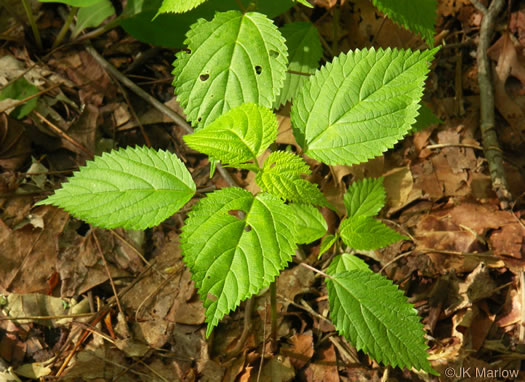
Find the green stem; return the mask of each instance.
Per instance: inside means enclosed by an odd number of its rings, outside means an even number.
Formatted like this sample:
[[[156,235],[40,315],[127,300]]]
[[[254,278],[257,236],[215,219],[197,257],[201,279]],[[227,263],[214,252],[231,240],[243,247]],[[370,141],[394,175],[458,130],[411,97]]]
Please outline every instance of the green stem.
[[[120,24],[121,21],[125,19],[125,15],[121,14],[103,26],[88,33],[73,41],[77,43],[83,41],[89,40],[97,37],[116,27]]]
[[[271,344],[272,352],[276,353],[277,349],[277,300],[276,283],[275,281],[270,284],[270,294],[271,316]]]
[[[35,40],[36,43],[39,50],[43,50],[42,40],[41,39],[39,31],[34,18],[32,12],[31,8],[28,2],[28,0],[22,0],[22,3],[24,7],[29,23],[31,26]]]
[[[72,7],[64,24],[58,34],[52,46],[52,49],[56,48],[63,40],[65,36],[79,9],[78,7]]]

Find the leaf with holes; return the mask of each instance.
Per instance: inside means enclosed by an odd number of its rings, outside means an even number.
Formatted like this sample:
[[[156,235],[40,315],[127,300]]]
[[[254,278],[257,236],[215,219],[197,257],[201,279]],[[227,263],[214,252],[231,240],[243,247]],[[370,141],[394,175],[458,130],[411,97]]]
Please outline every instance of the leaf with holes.
[[[128,148],[106,153],[89,162],[77,172],[53,195],[37,204],[42,205],[53,205],[64,209],[74,216],[94,225],[104,228],[122,227],[128,229],[142,230],[157,225],[172,215],[188,202],[195,193],[196,188],[189,172],[176,155],[160,150],[159,151],[147,148]]]
[[[326,271],[332,278],[326,279],[330,308],[330,317],[339,332],[347,338],[358,350],[362,350],[378,361],[388,365],[418,369],[437,375],[431,366],[427,358],[423,327],[416,311],[403,294],[391,281],[380,275],[366,270],[358,269],[336,273],[330,268]]]
[[[357,164],[382,154],[407,134],[417,115],[424,84],[429,68],[429,63],[438,49],[424,51],[367,49],[341,54],[311,77],[306,83],[293,103],[291,115],[292,124],[297,142],[305,149],[305,154],[327,164]]]
[[[276,116],[267,108],[253,104],[244,104],[233,109],[221,116],[211,123],[193,134],[184,136],[185,142],[192,148],[210,156],[226,165],[237,166],[244,162],[252,160],[256,163],[257,157],[261,155],[276,138],[278,127]]]
[[[302,178],[302,174],[310,175],[311,171],[304,160],[293,153],[281,151],[271,153],[265,162],[262,171],[258,172],[255,179],[257,184],[263,190],[279,197],[283,199],[301,203],[305,203],[317,205],[328,205],[326,199],[317,186]]]
[[[288,48],[288,58],[289,64],[283,88],[277,100],[276,105],[279,106],[293,99],[304,84],[308,78],[308,74],[313,74],[319,65],[319,61],[322,56],[322,49],[318,31],[316,27],[311,23],[307,22],[295,22],[286,25],[279,29],[286,40],[286,44]]]
[[[351,218],[346,218],[341,224],[339,228],[340,234],[343,242],[351,248],[357,250],[370,250],[382,248],[398,241],[408,239],[407,237],[400,234],[385,225],[381,222],[373,218],[365,216],[359,216]]]
[[[206,308],[207,336],[223,317],[238,306],[240,302],[268,286],[288,263],[295,252],[295,241],[296,235],[293,229],[295,223],[291,209],[276,197],[265,193],[254,196],[248,191],[238,188],[226,188],[212,193],[198,202],[189,214],[181,236],[181,246],[185,262],[191,271],[197,288]]]
[[[327,224],[323,216],[316,207],[306,204],[292,203],[288,205],[292,210],[296,221],[295,228],[297,238],[296,241],[299,244],[309,244],[322,237],[328,229]]]
[[[418,0],[416,7],[413,0],[372,0],[372,2],[379,10],[387,15],[391,20],[412,32],[418,34],[426,41],[429,46],[434,46],[434,27],[437,17],[437,0]]]
[[[364,216],[376,216],[384,205],[386,195],[383,183],[383,178],[364,178],[366,179],[356,181],[351,184],[344,196],[344,202],[347,212],[347,217]]]
[[[205,126],[229,110],[244,103],[255,103],[265,107],[271,108],[283,85],[287,64],[287,50],[284,39],[272,21],[262,14],[254,12],[242,13],[235,11],[231,11],[216,14],[212,21],[199,20],[190,28],[185,43],[189,50],[179,52],[174,63],[174,85],[177,98],[183,107],[188,119],[195,126]]]
[[[163,0],[162,4],[158,11],[157,15],[164,13],[184,13],[189,11],[195,8],[207,0]]]

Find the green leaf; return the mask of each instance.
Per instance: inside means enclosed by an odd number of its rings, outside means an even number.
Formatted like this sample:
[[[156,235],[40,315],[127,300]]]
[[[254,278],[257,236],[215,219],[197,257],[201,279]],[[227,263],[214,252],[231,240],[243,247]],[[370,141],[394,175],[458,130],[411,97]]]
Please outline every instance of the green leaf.
[[[266,160],[261,171],[257,173],[255,181],[261,189],[283,199],[301,203],[305,203],[317,205],[327,205],[326,199],[316,185],[300,177],[303,174],[309,175],[311,172],[308,166],[304,160],[295,154],[289,152],[277,151],[271,154]]]
[[[105,20],[115,14],[115,10],[110,0],[100,0],[93,5],[79,9],[77,16],[77,22],[76,22],[72,36],[74,38],[83,30],[86,28],[97,27]]]
[[[423,130],[429,127],[430,125],[443,123],[443,121],[437,117],[429,107],[425,103],[421,102],[421,107],[419,110],[419,114],[416,119],[415,123],[410,131],[411,133],[415,133]]]
[[[298,72],[296,73],[287,72],[283,88],[276,102],[277,107],[286,103],[295,97],[308,78],[307,74],[313,74],[319,65],[319,61],[323,53],[318,31],[316,27],[311,23],[307,22],[296,22],[284,25],[280,30],[286,41],[289,55],[288,59],[289,62],[288,71]],[[303,73],[304,75],[298,74]]]
[[[307,1],[305,0],[296,0],[296,2],[301,4],[309,8],[314,8],[314,6]]]
[[[320,70],[306,82],[293,104],[291,115],[292,124],[297,142],[305,149],[306,155],[330,165],[341,164],[350,165],[360,163],[379,155],[390,148],[408,132],[416,117],[425,79],[429,69],[429,63],[438,49],[424,51],[367,49],[342,54]]]
[[[382,248],[398,241],[408,239],[407,237],[400,234],[385,225],[381,222],[370,217],[362,216],[356,216],[358,217],[344,219],[339,228],[340,234],[343,242],[351,248],[357,250],[370,250]]]
[[[88,7],[93,5],[100,1],[101,0],[39,0],[40,2],[47,3],[60,3],[69,5],[75,7]]]
[[[318,257],[318,259],[327,251],[332,247],[339,237],[337,233],[334,235],[330,234],[326,236],[321,240],[321,242],[320,249]]]
[[[159,9],[157,14],[168,13],[184,13],[189,11],[205,2],[207,0],[163,0],[160,8]]]
[[[127,4],[122,16],[121,25],[126,31],[138,40],[160,46],[178,49],[182,48],[186,33],[190,26],[200,18],[209,19],[213,18],[215,13],[230,10],[239,10],[238,0],[209,0],[188,12],[183,14],[166,13],[155,16],[163,0],[128,0]],[[289,9],[293,4],[292,0],[265,0],[256,2],[256,11],[265,14],[270,18],[274,18]],[[240,0],[245,8],[253,1],[251,0]]]
[[[403,294],[391,281],[378,274],[365,270],[353,270],[332,274],[332,278],[326,280],[329,294],[330,316],[338,331],[353,344],[358,350],[362,350],[379,362],[397,367],[416,368],[433,374],[437,374],[432,368],[428,360],[426,351],[427,347],[424,341],[424,330],[416,311]]]
[[[143,148],[128,148],[106,153],[89,162],[77,172],[53,195],[36,204],[41,205],[53,205],[64,209],[76,217],[94,225],[104,228],[122,227],[127,229],[142,230],[159,224],[184,206],[195,193],[195,185],[188,171],[176,155],[160,150]]]
[[[39,92],[39,89],[23,77],[21,77],[10,84],[0,91],[0,101],[8,99],[17,100],[23,100]],[[15,108],[10,114],[13,118],[21,119],[28,115],[37,105],[38,97],[36,97]]]
[[[284,82],[287,60],[287,49],[283,38],[272,21],[262,14],[253,12],[242,14],[236,10],[217,14],[212,21],[198,20],[189,30],[185,43],[190,51],[180,51],[174,63],[174,85],[178,100],[183,107],[189,121],[196,126],[205,126],[230,109],[245,103],[256,103],[265,107],[271,108]]]
[[[234,108],[211,123],[193,134],[184,136],[185,142],[192,148],[208,155],[225,164],[234,166],[250,160],[256,161],[257,157],[261,155],[276,138],[278,129],[277,119],[273,112],[267,108],[253,104],[245,104]]]
[[[368,266],[365,261],[356,256],[346,253],[344,253],[335,257],[330,264],[326,271],[326,274],[333,275],[347,271],[358,270],[372,272]]]
[[[295,252],[295,243],[294,220],[292,216],[292,210],[279,199],[269,194],[259,194],[256,198],[248,191],[238,188],[226,188],[212,193],[198,202],[189,214],[181,236],[181,245],[185,262],[191,271],[197,288],[206,309],[207,337],[222,317],[238,306],[240,302],[268,286],[288,263]]]
[[[356,181],[351,184],[344,196],[344,202],[347,212],[347,217],[364,216],[375,217],[385,204],[385,199],[386,195],[383,183],[383,178],[364,178],[366,179]]]
[[[379,10],[387,15],[393,21],[410,31],[418,34],[426,41],[429,46],[434,46],[434,28],[437,17],[437,0],[418,0],[416,7],[413,0],[372,0],[372,2]]]
[[[327,224],[323,216],[317,208],[307,204],[291,203],[289,205],[296,220],[295,226],[296,236],[296,242],[299,244],[309,244],[322,237],[328,229]]]

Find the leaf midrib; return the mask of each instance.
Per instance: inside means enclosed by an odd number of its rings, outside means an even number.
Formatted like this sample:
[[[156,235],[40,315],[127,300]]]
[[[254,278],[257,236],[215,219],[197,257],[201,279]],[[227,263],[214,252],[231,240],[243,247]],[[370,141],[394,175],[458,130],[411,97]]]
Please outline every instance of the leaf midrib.
[[[324,130],[320,130],[318,134],[308,140],[306,136],[308,146],[311,145],[330,129],[337,124],[339,120],[343,118],[352,112],[354,108],[355,108],[379,91],[388,85],[392,81],[393,81],[397,78],[392,76],[392,79],[385,83],[384,81],[382,82],[382,86],[362,99],[359,100],[356,104],[352,105],[350,109],[335,120]],[[421,57],[408,67],[403,67],[403,73],[407,72],[415,66],[421,63]],[[333,72],[331,70],[323,81],[323,86],[328,79],[333,79],[332,76]],[[394,62],[392,59],[383,74],[383,80],[389,68]],[[338,92],[345,87],[344,86],[340,86],[337,90],[332,101],[336,100]],[[360,84],[360,92],[365,81],[366,77],[371,72],[370,70]],[[306,120],[305,134],[310,121],[310,117]],[[389,58],[387,54],[383,54],[380,60]],[[328,114],[330,115],[335,102],[332,102],[330,110]],[[350,71],[349,75],[354,71],[357,66],[356,64]],[[317,95],[316,100],[318,99],[322,92],[319,92],[318,97]],[[373,65],[377,65],[380,61],[376,61]],[[345,62],[342,66],[344,69],[344,64],[346,64],[346,59]],[[347,81],[343,81],[344,84]],[[314,100],[314,105],[316,102]],[[348,59],[348,56],[345,58]],[[311,82],[309,85],[311,86]],[[310,114],[313,115],[314,113]]]
[[[359,305],[362,311],[365,310],[371,314],[385,329],[387,331],[393,335],[404,348],[407,353],[411,353],[417,360],[419,358],[417,354],[410,351],[410,347],[405,346],[405,342],[401,339],[397,333],[393,331],[378,318],[375,313],[364,305],[344,284],[339,281],[337,277],[332,276],[331,281],[335,282],[351,296]],[[352,312],[349,313],[342,303],[342,299],[338,298],[340,303],[340,307],[344,310],[349,321],[352,316]],[[368,328],[369,332],[373,337],[375,341],[375,338],[368,322],[364,317],[363,313],[361,312],[362,322],[363,320]],[[391,343],[387,337],[386,341],[394,352],[397,350],[393,348]],[[357,270],[353,272],[364,272]],[[366,341],[362,342],[368,345]]]

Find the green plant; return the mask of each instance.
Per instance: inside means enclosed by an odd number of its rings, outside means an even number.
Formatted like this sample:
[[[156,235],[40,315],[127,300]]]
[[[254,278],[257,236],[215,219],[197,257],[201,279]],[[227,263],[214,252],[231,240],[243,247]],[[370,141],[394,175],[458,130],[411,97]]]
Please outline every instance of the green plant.
[[[367,179],[352,183],[345,196],[346,215],[336,235],[326,235],[327,225],[316,206],[331,207],[317,186],[302,177],[311,171],[301,156],[290,152],[275,150],[260,167],[259,158],[275,140],[278,126],[272,107],[293,100],[291,118],[294,134],[305,155],[329,165],[361,163],[382,154],[410,132],[418,114],[425,78],[437,49],[423,51],[364,49],[341,54],[315,72],[321,53],[318,34],[309,23],[291,24],[279,30],[266,15],[256,12],[227,11],[217,13],[211,21],[200,19],[191,26],[185,42],[187,49],[177,53],[173,71],[176,94],[196,132],[184,137],[187,144],[225,166],[255,171],[255,181],[262,190],[255,195],[236,186],[215,191],[198,201],[189,213],[181,237],[182,251],[206,310],[207,334],[242,301],[269,286],[292,259],[298,244],[309,243],[323,237],[322,252],[340,240],[349,248],[356,250],[377,249],[406,238],[374,218],[385,203],[385,194],[382,179]],[[92,224],[105,228],[145,229],[158,224],[181,208],[194,196],[196,188],[189,172],[175,154],[144,148],[127,148],[104,154],[82,168],[52,196],[38,203],[55,205]],[[415,310],[394,284],[383,276],[373,273],[359,257],[345,253],[334,258],[325,274],[332,318],[336,328],[356,346],[385,364],[413,368],[435,373],[427,359],[422,326]],[[187,1],[165,0],[160,11],[186,11],[204,0]],[[308,78],[294,78],[295,71],[314,73]]]

